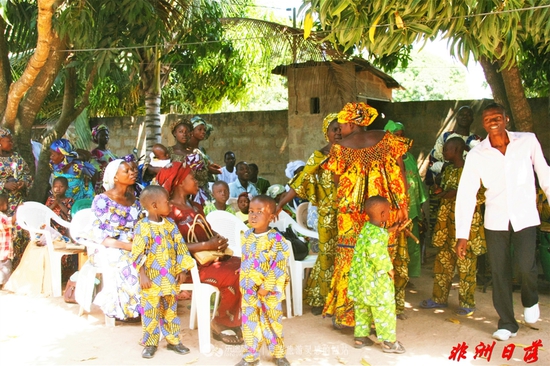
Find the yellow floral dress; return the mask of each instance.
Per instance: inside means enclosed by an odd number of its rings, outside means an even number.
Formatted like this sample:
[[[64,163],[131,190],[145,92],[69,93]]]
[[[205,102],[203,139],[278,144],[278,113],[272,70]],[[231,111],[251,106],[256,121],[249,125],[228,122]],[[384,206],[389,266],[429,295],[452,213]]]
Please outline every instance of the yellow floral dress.
[[[322,167],[340,176],[336,194],[338,235],[336,252],[334,273],[331,285],[331,291],[327,297],[323,314],[333,316],[333,321],[336,326],[354,326],[354,320],[353,301],[347,298],[348,278],[355,245],[360,232],[366,221],[366,216],[362,210],[364,202],[368,197],[379,195],[387,198],[391,205],[390,219],[386,224],[390,226],[395,222],[399,208],[407,202],[407,194],[398,163],[398,159],[409,149],[409,140],[387,132],[384,136],[376,145],[360,149],[347,148],[340,145],[333,145],[329,158]],[[390,251],[395,257],[395,238],[390,238]]]
[[[337,229],[336,216],[337,208],[335,203],[336,189],[331,171],[322,168],[322,164],[328,157],[320,151],[315,151],[308,160],[303,170],[291,180],[289,184],[300,198],[305,199],[318,208],[318,217],[319,251],[317,260],[309,276],[305,292],[305,302],[312,307],[324,306],[326,298],[329,292],[334,268],[334,259],[336,247]]]

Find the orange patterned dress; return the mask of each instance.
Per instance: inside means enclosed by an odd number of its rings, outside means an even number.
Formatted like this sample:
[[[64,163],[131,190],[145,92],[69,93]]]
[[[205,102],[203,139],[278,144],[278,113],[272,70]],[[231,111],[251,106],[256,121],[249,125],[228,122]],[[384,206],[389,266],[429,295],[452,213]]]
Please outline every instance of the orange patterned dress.
[[[334,274],[332,278],[331,291],[327,298],[323,314],[333,316],[334,326],[355,326],[353,302],[347,298],[348,278],[355,245],[360,232],[365,223],[367,218],[362,209],[364,202],[368,197],[379,195],[387,198],[391,206],[390,220],[386,225],[391,226],[397,217],[398,208],[407,203],[407,194],[398,163],[398,159],[409,149],[409,140],[387,132],[384,136],[376,145],[360,149],[347,148],[336,144],[332,147],[329,158],[324,167],[340,177],[337,192],[338,218],[337,217],[338,235]],[[390,236],[390,250],[394,241]]]

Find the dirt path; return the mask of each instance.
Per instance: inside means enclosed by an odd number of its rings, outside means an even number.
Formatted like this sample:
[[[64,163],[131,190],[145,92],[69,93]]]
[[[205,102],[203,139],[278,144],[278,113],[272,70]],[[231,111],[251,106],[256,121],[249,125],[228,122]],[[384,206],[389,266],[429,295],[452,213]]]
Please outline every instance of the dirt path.
[[[333,330],[330,319],[313,316],[305,305],[303,316],[284,320],[285,340],[289,359],[293,365],[457,365],[457,360],[448,360],[453,348],[464,342],[467,346],[466,358],[459,361],[459,365],[524,365],[525,348],[540,338],[545,348],[538,351],[538,365],[550,365],[550,299],[548,282],[540,282],[541,293],[540,297],[541,319],[537,324],[538,330],[522,325],[517,336],[509,341],[496,343],[489,362],[486,358],[473,359],[476,347],[482,342],[492,345],[491,333],[496,330],[497,315],[492,306],[491,288],[484,294],[479,286],[476,296],[478,307],[474,315],[466,318],[454,315],[453,311],[458,307],[458,294],[456,288],[451,289],[450,307],[442,310],[423,310],[418,307],[420,301],[431,297],[432,277],[432,265],[428,264],[423,266],[421,277],[412,279],[414,287],[407,290],[407,320],[398,320],[398,338],[408,351],[402,355],[384,354],[378,346],[368,347],[358,350],[352,347],[354,333],[351,329],[340,331]],[[213,351],[208,355],[199,354],[197,330],[188,330],[189,301],[180,302],[178,311],[183,325],[182,342],[192,350],[189,355],[181,356],[165,349],[166,344],[163,340],[153,360],[142,359],[140,342],[141,325],[118,324],[113,329],[103,326],[103,315],[96,306],[90,314],[78,317],[78,306],[64,303],[62,298],[34,298],[14,295],[5,291],[0,291],[0,365],[7,365],[135,365],[233,365],[240,360],[242,349],[238,346],[227,346],[212,339]],[[516,318],[523,319],[519,290],[514,293]],[[516,345],[512,358],[508,360],[502,357],[503,348],[512,343]],[[261,358],[261,365],[273,365],[266,351]]]

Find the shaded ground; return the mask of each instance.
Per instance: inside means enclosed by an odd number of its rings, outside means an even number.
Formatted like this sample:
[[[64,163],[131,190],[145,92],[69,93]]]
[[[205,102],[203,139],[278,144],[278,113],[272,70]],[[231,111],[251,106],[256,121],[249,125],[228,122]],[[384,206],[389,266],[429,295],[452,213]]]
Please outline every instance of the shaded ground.
[[[463,342],[467,345],[466,358],[459,361],[459,365],[524,365],[525,348],[540,338],[545,348],[538,350],[538,365],[550,365],[550,284],[541,279],[539,286],[541,293],[540,300],[541,318],[534,329],[522,324],[517,336],[509,341],[496,343],[489,362],[486,358],[473,359],[476,347],[482,342],[489,345],[493,342],[490,334],[496,330],[497,316],[492,306],[491,287],[484,294],[480,286],[476,292],[477,310],[474,315],[466,318],[454,315],[453,311],[458,307],[458,291],[452,288],[449,308],[441,310],[425,310],[417,308],[420,301],[431,297],[433,257],[429,257],[422,269],[422,276],[411,281],[415,285],[407,291],[407,320],[398,320],[398,338],[408,351],[402,355],[384,354],[378,346],[368,347],[358,350],[353,347],[353,331],[349,329],[342,331],[333,330],[330,319],[312,316],[308,307],[304,305],[304,316],[283,320],[288,357],[293,365],[446,365],[458,363],[448,359],[453,349]],[[117,324],[113,329],[103,326],[103,315],[96,306],[90,314],[78,317],[78,306],[64,303],[62,298],[31,298],[0,291],[0,365],[41,365],[46,364],[71,365],[235,365],[241,358],[241,346],[231,346],[212,340],[213,352],[208,355],[199,354],[197,330],[188,330],[189,301],[181,301],[178,312],[183,325],[182,342],[192,350],[189,355],[181,356],[167,350],[163,339],[154,359],[146,360],[141,358],[142,348],[139,344],[141,329],[140,325]],[[519,321],[523,319],[519,290],[514,292],[516,317]],[[512,343],[516,345],[512,358],[508,360],[502,357],[503,348]],[[262,355],[261,365],[273,365],[267,352]]]

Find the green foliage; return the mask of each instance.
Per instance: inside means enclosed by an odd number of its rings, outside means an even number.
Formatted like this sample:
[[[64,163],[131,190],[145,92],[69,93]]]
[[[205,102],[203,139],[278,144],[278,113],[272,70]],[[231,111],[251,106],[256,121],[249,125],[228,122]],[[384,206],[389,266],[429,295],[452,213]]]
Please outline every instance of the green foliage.
[[[527,83],[541,92],[545,87],[540,82],[548,79],[534,74],[530,67],[528,59],[535,53],[537,60],[546,60],[545,55],[550,54],[550,0],[510,0],[506,1],[484,0],[427,1],[411,0],[376,0],[370,1],[304,0],[304,8],[317,15],[326,34],[325,39],[349,49],[355,47],[365,51],[379,59],[400,52],[403,46],[409,46],[416,42],[424,42],[437,36],[449,40],[452,54],[467,66],[471,56],[477,61],[482,57],[501,62],[504,68],[520,62],[524,62],[523,75],[533,79]],[[522,10],[533,6],[537,9]]]

